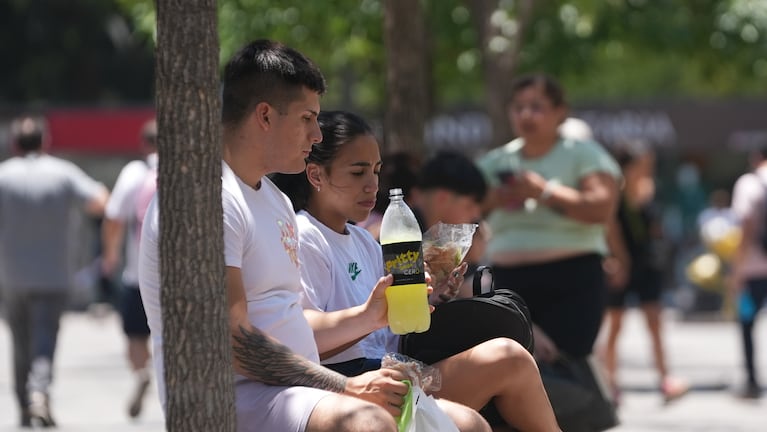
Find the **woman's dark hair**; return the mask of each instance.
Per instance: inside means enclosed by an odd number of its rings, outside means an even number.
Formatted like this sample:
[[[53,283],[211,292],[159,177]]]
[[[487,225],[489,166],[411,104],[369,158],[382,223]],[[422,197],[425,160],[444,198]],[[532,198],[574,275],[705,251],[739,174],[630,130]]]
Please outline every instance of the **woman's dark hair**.
[[[540,86],[546,96],[552,103],[555,107],[566,106],[566,102],[565,93],[561,85],[551,76],[544,74],[532,74],[518,77],[512,82],[511,89],[511,98],[509,103],[511,103],[518,93],[530,87]]]
[[[329,171],[332,163],[335,159],[341,147],[358,137],[368,135],[373,135],[372,129],[361,117],[347,111],[324,111],[319,114],[318,119],[323,138],[321,142],[313,145],[311,153],[306,159],[306,163],[313,163],[324,167]],[[290,198],[296,211],[305,208],[311,192],[311,187],[305,171],[297,174],[274,174],[269,176],[272,181]]]

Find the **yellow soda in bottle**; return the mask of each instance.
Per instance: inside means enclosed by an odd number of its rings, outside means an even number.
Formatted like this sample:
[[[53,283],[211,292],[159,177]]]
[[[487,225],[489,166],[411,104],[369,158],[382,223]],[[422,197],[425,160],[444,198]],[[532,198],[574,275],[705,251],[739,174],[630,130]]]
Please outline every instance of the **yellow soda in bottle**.
[[[430,311],[425,280],[422,246],[422,234],[414,214],[404,201],[401,188],[390,189],[390,202],[383,216],[380,233],[385,272],[393,274],[394,278],[393,284],[385,291],[388,307],[388,320],[391,331],[396,334],[418,333],[427,331],[430,326]]]

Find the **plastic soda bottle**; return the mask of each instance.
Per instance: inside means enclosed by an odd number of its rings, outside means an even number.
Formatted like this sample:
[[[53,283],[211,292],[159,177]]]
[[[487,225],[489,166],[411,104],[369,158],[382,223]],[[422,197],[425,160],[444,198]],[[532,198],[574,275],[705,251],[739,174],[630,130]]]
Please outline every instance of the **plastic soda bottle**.
[[[422,234],[414,214],[404,201],[402,189],[397,188],[389,190],[390,202],[383,216],[380,233],[385,272],[393,274],[393,284],[385,290],[388,307],[388,320],[391,331],[396,334],[418,333],[427,331],[430,326],[430,314],[425,279],[422,246]]]

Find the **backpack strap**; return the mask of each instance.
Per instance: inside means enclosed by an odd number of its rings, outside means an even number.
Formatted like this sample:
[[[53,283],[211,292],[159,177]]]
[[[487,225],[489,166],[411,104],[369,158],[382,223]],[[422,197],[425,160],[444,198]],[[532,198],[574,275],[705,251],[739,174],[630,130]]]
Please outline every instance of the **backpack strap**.
[[[494,294],[494,278],[492,268],[489,266],[482,265],[477,268],[474,274],[473,279],[473,295],[476,296],[482,295],[482,279],[485,272],[486,272],[491,276],[490,288],[489,292],[491,296]]]

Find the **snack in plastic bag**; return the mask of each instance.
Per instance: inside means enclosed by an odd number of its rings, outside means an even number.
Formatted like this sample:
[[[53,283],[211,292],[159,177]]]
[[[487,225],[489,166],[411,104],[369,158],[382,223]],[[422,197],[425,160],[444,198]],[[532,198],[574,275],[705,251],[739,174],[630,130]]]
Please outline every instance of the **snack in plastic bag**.
[[[425,393],[425,390],[435,391],[441,389],[441,376],[438,369],[399,353],[387,353],[382,359],[382,367],[399,370],[410,378],[404,382],[408,384],[409,390],[405,397],[400,416],[396,417],[399,432],[458,432],[458,429],[446,413],[441,410],[433,398]]]
[[[428,270],[432,278],[432,286],[434,290],[430,300],[432,304],[438,304],[454,298],[458,293],[467,265],[460,265],[472,243],[473,236],[478,224],[446,224],[439,222],[430,228],[423,236],[424,261],[428,266]]]

